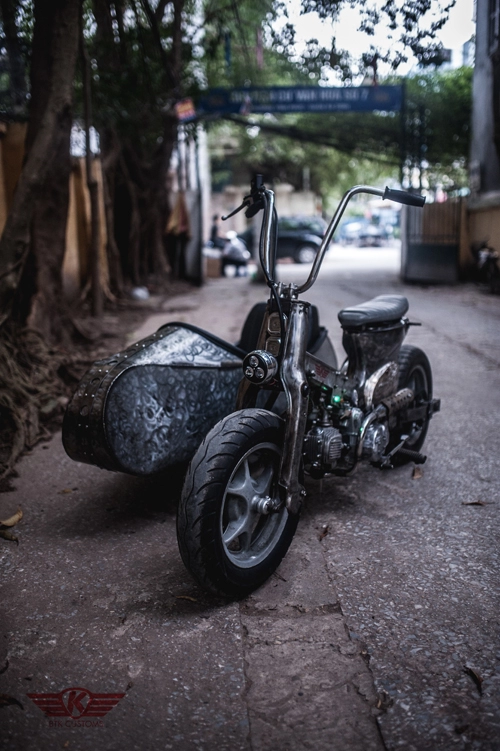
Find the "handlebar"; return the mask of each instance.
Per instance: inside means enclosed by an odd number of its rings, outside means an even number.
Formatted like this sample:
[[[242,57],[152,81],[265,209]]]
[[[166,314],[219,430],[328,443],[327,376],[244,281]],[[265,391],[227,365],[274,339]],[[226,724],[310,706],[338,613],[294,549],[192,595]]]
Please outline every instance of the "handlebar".
[[[352,188],[345,193],[326,231],[314,261],[308,278],[302,286],[295,289],[296,295],[306,291],[315,283],[326,252],[349,201],[355,194],[364,193],[380,197],[384,200],[390,200],[403,204],[422,208],[425,202],[425,197],[418,194],[387,188],[381,190],[367,185],[360,185]],[[263,244],[261,256],[268,281],[275,261],[271,257],[271,236],[274,208],[274,191],[264,188],[262,175],[256,175],[251,182],[251,190],[250,195],[246,196],[240,206],[222,219],[226,219],[245,208],[247,217],[253,217],[260,209],[264,208],[263,230],[261,240]]]
[[[425,204],[425,197],[421,195],[393,189],[386,187],[383,196],[383,200],[388,199],[402,204],[421,207]]]

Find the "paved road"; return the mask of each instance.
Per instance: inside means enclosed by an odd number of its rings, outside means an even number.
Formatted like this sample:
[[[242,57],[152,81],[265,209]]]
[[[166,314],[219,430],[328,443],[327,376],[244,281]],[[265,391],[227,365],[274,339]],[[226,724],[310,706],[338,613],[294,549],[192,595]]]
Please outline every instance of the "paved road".
[[[500,701],[499,532],[500,476],[498,469],[500,438],[497,425],[500,405],[500,297],[490,295],[474,285],[452,287],[403,285],[396,275],[388,273],[391,251],[382,249],[372,269],[350,269],[344,253],[332,251],[323,275],[312,291],[311,299],[320,305],[325,322],[334,322],[338,309],[387,291],[405,294],[410,299],[410,318],[423,324],[410,330],[407,341],[425,349],[433,367],[435,395],[442,398],[442,412],[433,419],[425,446],[428,459],[420,479],[414,479],[408,467],[385,473],[366,467],[351,479],[327,478],[312,496],[309,508],[319,526],[328,525],[329,533],[324,540],[328,566],[352,638],[366,645],[377,692],[385,692],[390,709],[378,719],[388,749],[500,749]],[[352,251],[358,264],[379,251]],[[480,692],[466,666],[483,679]]]
[[[500,748],[498,582],[498,474],[495,470],[500,441],[496,424],[499,403],[500,299],[468,285],[451,288],[404,286],[399,282],[396,249],[342,250],[334,246],[311,296],[340,351],[337,309],[387,291],[401,291],[409,297],[411,317],[424,325],[410,330],[408,341],[426,349],[434,370],[436,396],[442,397],[442,412],[432,422],[426,446],[429,457],[418,480],[408,466],[388,473],[364,467],[353,478],[308,482],[309,500],[290,551],[275,577],[242,604],[215,601],[201,594],[182,566],[175,541],[175,510],[181,478],[140,479],[113,474],[68,460],[57,437],[22,460],[14,493],[0,495],[0,519],[21,505],[26,515],[19,529],[19,548],[0,539],[2,582],[0,652],[0,690],[23,704],[1,707],[3,747],[10,749],[188,749],[369,751],[373,749],[496,749]],[[248,308],[265,293],[244,279],[211,281],[201,291],[169,301],[163,314],[135,335],[144,336],[169,319],[191,321],[235,341]],[[49,721],[25,694],[74,688],[126,694],[99,727],[86,727],[71,719]],[[297,277],[305,268],[282,265],[280,274]]]

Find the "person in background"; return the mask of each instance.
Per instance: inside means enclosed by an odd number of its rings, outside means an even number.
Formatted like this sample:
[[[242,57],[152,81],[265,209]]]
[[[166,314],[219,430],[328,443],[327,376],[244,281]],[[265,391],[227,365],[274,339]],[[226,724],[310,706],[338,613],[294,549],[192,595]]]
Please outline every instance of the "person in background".
[[[216,214],[213,215],[210,237],[210,240],[214,248],[223,249],[225,244],[225,240],[219,236],[219,216]]]
[[[237,235],[236,231],[229,231],[226,235],[226,239],[221,259],[221,275],[225,276],[225,270],[226,266],[235,266],[235,276],[246,276],[247,270],[247,263],[251,256],[245,244]]]

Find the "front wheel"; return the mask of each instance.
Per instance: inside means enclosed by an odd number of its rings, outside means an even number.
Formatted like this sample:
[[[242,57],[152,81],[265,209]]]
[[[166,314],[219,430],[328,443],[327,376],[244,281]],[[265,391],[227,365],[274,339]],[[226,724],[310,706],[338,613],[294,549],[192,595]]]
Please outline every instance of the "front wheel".
[[[295,254],[295,260],[297,263],[304,264],[313,263],[316,257],[317,253],[317,248],[311,245],[304,245],[297,250]]]
[[[420,349],[411,345],[403,345],[400,350],[399,357],[399,376],[398,389],[409,388],[414,392],[414,398],[409,406],[408,411],[432,401],[432,373],[429,361],[425,353]],[[423,419],[400,424],[396,435],[392,436],[389,448],[392,448],[399,443],[401,435],[408,435],[409,439],[405,442],[405,448],[419,452],[425,440],[430,420],[430,412]],[[398,453],[393,456],[393,464],[401,465],[411,460],[408,456]]]
[[[183,561],[196,580],[206,589],[215,594],[232,597],[244,596],[259,586],[275,571],[289,547],[298,524],[298,515],[290,515],[285,507],[276,512],[269,509],[278,496],[278,482],[284,423],[276,414],[260,409],[244,409],[225,418],[210,431],[194,456],[187,473],[180,502],[177,523],[178,544]]]

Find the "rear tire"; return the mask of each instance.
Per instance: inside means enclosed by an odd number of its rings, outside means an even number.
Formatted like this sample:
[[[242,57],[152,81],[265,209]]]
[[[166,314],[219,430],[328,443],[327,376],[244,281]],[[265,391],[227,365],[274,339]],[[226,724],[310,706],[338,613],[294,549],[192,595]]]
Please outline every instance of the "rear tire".
[[[420,349],[411,345],[403,345],[400,350],[399,359],[399,376],[398,389],[409,388],[414,392],[414,399],[407,409],[412,409],[432,399],[432,373],[429,361],[425,353]],[[400,436],[406,434],[412,437],[406,442],[405,447],[415,452],[419,452],[424,443],[430,420],[429,415],[421,420],[414,422],[400,424],[397,432],[391,439],[389,449],[393,448],[401,441]],[[402,454],[395,454],[392,460],[393,465],[401,465],[407,463],[412,460]]]
[[[263,512],[262,506],[268,498],[276,499],[283,436],[284,422],[276,415],[263,409],[244,409],[223,419],[210,431],[194,456],[187,473],[180,502],[177,523],[178,544],[183,561],[200,585],[212,593],[233,598],[247,595],[262,584],[275,571],[288,549],[298,524],[298,515],[290,515],[285,508],[269,513]]]

